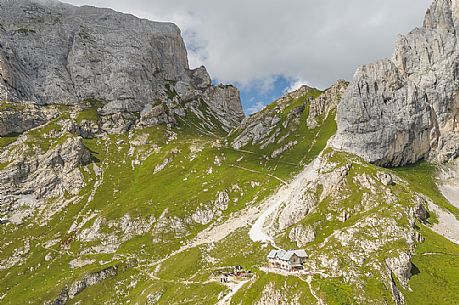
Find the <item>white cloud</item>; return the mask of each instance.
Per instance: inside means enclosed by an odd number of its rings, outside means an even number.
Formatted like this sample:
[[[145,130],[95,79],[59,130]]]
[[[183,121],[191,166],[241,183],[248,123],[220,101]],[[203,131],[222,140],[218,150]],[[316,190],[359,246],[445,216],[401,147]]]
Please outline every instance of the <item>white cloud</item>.
[[[268,76],[258,79],[254,79],[244,82],[243,82],[239,80],[234,80],[233,82],[237,85],[239,89],[244,90],[250,90],[257,91],[260,95],[264,95],[268,93],[274,89],[276,82],[277,77],[275,76]],[[225,81],[224,78],[223,81]]]
[[[274,75],[282,75],[289,78],[308,79],[311,85],[324,88],[341,78],[349,79],[359,65],[390,56],[397,34],[407,32],[414,27],[422,24],[423,16],[431,0],[291,0],[287,2],[279,0],[234,0],[230,2],[210,0],[132,0],[128,1],[114,0],[64,0],[69,3],[105,6],[154,20],[175,22],[181,28],[188,47],[191,66],[205,65],[214,79],[243,86],[256,87],[267,90]]]
[[[188,52],[188,56],[189,64],[190,68],[196,68],[201,66],[205,64],[205,60],[199,53],[195,52]]]
[[[256,113],[262,110],[262,109],[267,106],[261,102],[258,102],[248,108],[246,110],[249,115]]]
[[[308,82],[302,79],[298,79],[291,81],[291,83],[289,87],[288,87],[284,90],[284,94],[297,90],[302,86],[304,85],[308,85],[309,86]]]

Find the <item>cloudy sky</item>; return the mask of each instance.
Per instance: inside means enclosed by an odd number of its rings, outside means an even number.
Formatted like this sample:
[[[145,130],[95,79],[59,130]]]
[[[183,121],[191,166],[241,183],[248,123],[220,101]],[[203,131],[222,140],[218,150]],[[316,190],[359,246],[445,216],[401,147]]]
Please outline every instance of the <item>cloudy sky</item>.
[[[156,21],[167,21],[174,22],[181,28],[188,50],[191,68],[205,64],[215,82],[236,84],[241,90],[244,107],[249,114],[282,95],[285,91],[303,84],[325,89],[339,79],[351,79],[355,70],[359,65],[390,56],[398,34],[408,32],[416,26],[421,26],[425,11],[432,0],[235,0],[229,1],[209,0],[63,0],[74,5],[90,5],[106,7]]]

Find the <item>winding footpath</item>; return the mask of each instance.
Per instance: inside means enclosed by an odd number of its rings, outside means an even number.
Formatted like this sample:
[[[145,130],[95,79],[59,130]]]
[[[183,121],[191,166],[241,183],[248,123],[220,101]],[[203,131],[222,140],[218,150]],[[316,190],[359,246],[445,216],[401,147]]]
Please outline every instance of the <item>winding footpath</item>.
[[[251,280],[247,280],[239,283],[230,283],[229,288],[230,286],[231,291],[220,300],[217,304],[218,305],[229,305],[231,302],[232,297],[247,283]]]
[[[284,185],[257,207],[250,207],[235,213],[226,221],[219,224],[215,224],[199,233],[194,239],[169,255],[159,260],[150,263],[144,266],[150,268],[157,267],[170,258],[191,248],[206,244],[216,243],[226,238],[232,233],[236,232],[239,228],[250,227],[249,236],[252,241],[256,242],[269,243],[276,247],[274,240],[265,230],[275,222],[272,216],[277,212],[282,205],[295,200],[296,196],[301,196],[304,192],[305,188],[309,182],[318,178],[318,171],[320,167],[320,157],[312,162],[298,175],[289,183],[284,182]],[[237,283],[233,283],[230,287],[231,291],[221,299],[217,305],[225,305],[230,303],[232,298],[249,280]],[[269,218],[272,222],[267,224]],[[155,278],[154,274],[149,276]]]
[[[459,209],[459,160],[454,163],[456,164],[444,166],[441,170],[440,174],[438,178],[439,182],[438,187],[441,192],[446,199],[453,205]]]
[[[249,232],[250,239],[254,242],[270,243],[277,248],[273,239],[266,231],[266,228],[271,227],[275,221],[275,217],[272,217],[279,209],[283,204],[287,204],[294,201],[296,196],[301,196],[304,192],[305,188],[309,182],[318,178],[318,170],[320,166],[320,159],[316,159],[312,162],[307,167],[289,183],[283,186],[273,195],[266,200],[260,207],[261,211],[257,219],[253,224]],[[266,223],[270,220],[269,224]]]
[[[440,173],[438,180],[438,188],[445,198],[455,207],[459,208],[459,162],[457,162],[451,166],[444,167]],[[435,232],[443,236],[453,242],[459,245],[459,220],[450,212],[430,202],[428,209],[438,215],[438,223],[433,225],[432,228]]]

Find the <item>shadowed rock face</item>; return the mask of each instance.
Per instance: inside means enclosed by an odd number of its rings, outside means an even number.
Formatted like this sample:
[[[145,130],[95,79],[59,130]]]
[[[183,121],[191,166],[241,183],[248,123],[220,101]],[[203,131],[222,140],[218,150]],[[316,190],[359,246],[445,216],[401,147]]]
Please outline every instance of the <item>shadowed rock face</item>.
[[[397,166],[412,163],[424,158],[438,162],[445,162],[458,156],[459,152],[459,51],[458,44],[459,8],[456,0],[436,0],[428,11],[423,26],[398,39],[393,57],[370,65],[363,66],[358,69],[350,86],[338,108],[337,116],[338,132],[333,144],[336,148],[359,155],[369,162],[384,166]]]
[[[154,22],[111,10],[86,6],[77,7],[54,1],[24,0],[14,1],[0,0],[0,99],[19,101],[30,101],[40,104],[58,103],[75,104],[85,99],[91,98],[107,102],[104,112],[140,112],[145,105],[170,98],[170,90],[195,98],[202,97],[211,107],[220,109],[224,103],[232,113],[227,113],[230,124],[238,123],[244,117],[237,89],[230,87],[224,90],[212,89],[209,75],[204,67],[193,70],[189,69],[186,49],[179,29],[175,24]]]

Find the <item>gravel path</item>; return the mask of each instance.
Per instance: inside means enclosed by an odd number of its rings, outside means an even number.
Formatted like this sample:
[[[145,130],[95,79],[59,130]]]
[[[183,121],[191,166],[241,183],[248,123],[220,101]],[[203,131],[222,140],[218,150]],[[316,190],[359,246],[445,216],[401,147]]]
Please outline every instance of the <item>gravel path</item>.
[[[435,232],[443,236],[453,242],[459,245],[459,222],[454,215],[432,203],[429,203],[429,210],[433,212],[438,215],[438,219],[439,223],[434,225],[432,228]]]
[[[439,183],[438,185],[440,190],[445,197],[451,204],[459,208],[459,161],[457,161],[452,165],[448,165],[442,168],[439,177]]]
[[[459,208],[459,160],[454,163],[440,167],[440,173],[438,177],[438,185],[439,189],[446,199],[453,205]],[[433,226],[433,230],[455,243],[459,245],[459,220],[451,213],[433,204],[429,204],[429,209],[437,214],[439,219],[439,223]]]
[[[237,283],[229,283],[229,285],[228,285],[231,290],[228,294],[224,296],[224,298],[220,300],[217,304],[218,305],[229,305],[231,302],[232,297],[248,282],[251,280],[247,280]]]
[[[270,243],[275,247],[274,239],[265,232],[265,228],[270,226],[273,224],[265,224],[272,214],[273,215],[283,203],[287,203],[295,196],[304,192],[304,188],[307,184],[307,182],[318,178],[318,169],[320,165],[320,159],[315,159],[298,175],[288,184],[281,187],[275,194],[270,197],[262,204],[261,209],[263,212],[260,214],[250,230],[249,235],[253,242],[259,242]]]

